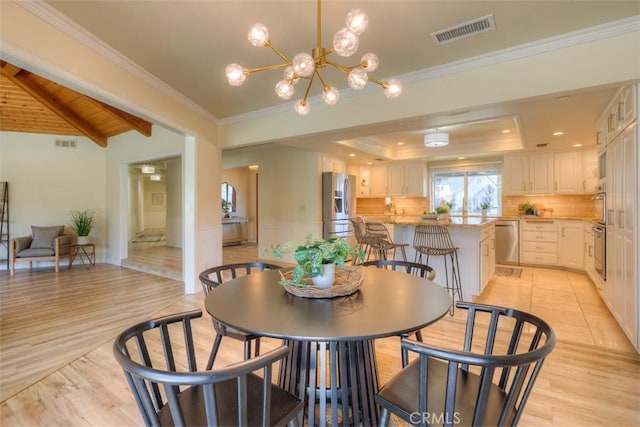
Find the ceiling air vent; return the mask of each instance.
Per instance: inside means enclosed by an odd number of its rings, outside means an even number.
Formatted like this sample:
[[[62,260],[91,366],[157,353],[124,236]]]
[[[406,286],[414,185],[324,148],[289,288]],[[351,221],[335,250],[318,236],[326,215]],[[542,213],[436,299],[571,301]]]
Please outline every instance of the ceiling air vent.
[[[464,23],[435,32],[431,34],[438,45],[447,43],[464,38],[495,29],[495,22],[492,14],[491,14]]]
[[[76,140],[55,140],[55,147],[66,148],[75,148],[76,146]]]
[[[546,143],[540,143],[535,145],[537,146],[535,147],[539,148],[543,148],[548,146],[548,144]]]

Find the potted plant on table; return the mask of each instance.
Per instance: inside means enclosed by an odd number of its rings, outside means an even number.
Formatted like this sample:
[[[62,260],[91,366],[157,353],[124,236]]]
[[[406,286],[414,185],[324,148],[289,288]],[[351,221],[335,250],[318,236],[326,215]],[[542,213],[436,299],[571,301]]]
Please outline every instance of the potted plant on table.
[[[89,235],[92,229],[93,224],[95,217],[95,213],[91,210],[78,210],[71,212],[71,228],[77,233],[78,237],[77,243],[80,245],[89,243]]]
[[[312,279],[313,284],[318,287],[332,285],[335,279],[335,267],[343,268],[346,260],[350,257],[353,261],[359,257],[363,258],[364,254],[359,250],[352,248],[345,240],[335,237],[331,237],[325,240],[321,239],[313,239],[311,234],[307,234],[305,244],[297,246],[294,252],[294,257],[297,263],[290,278],[283,279],[280,283],[284,285],[306,285],[303,281],[307,277]],[[292,241],[265,249],[264,254],[271,254],[281,259],[284,253],[289,253],[294,245]]]
[[[480,204],[482,217],[486,217],[488,213],[488,209],[492,208],[491,207],[491,203],[486,201],[481,203]]]

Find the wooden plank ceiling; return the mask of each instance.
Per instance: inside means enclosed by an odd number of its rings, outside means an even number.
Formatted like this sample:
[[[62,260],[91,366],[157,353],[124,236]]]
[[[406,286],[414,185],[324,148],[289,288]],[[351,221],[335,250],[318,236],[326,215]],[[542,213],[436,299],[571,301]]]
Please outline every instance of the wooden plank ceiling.
[[[108,138],[128,131],[135,130],[147,137],[151,136],[152,124],[147,121],[27,71],[4,61],[0,61],[0,131],[86,136],[102,147],[106,147]]]

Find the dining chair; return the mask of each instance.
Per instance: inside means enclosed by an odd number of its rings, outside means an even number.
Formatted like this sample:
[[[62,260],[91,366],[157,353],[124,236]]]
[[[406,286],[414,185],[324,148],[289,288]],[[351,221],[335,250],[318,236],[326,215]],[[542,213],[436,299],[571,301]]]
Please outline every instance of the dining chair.
[[[402,347],[419,356],[387,382],[376,395],[375,400],[382,408],[380,426],[387,426],[391,413],[414,425],[472,425],[513,426],[517,425],[546,356],[553,350],[556,342],[556,335],[550,326],[540,318],[531,314],[508,308],[463,302],[458,302],[457,307],[468,311],[462,350],[438,347],[408,339],[402,339]]]
[[[118,335],[113,346],[113,354],[123,371],[146,426],[197,426],[297,425],[304,409],[302,400],[272,383],[273,365],[288,355],[288,347],[284,345],[254,358],[214,370],[198,371],[196,349],[198,344],[194,341],[192,320],[202,317],[201,309],[145,321],[132,326]]]
[[[213,288],[221,285],[225,282],[236,278],[240,275],[246,275],[267,270],[280,269],[280,266],[273,264],[258,262],[246,262],[240,263],[229,264],[213,267],[205,270],[200,273],[199,277],[203,291],[206,297]],[[260,336],[246,333],[225,325],[212,318],[213,325],[216,332],[216,337],[213,344],[209,360],[207,365],[207,369],[211,369],[220,346],[223,337],[227,337],[244,342],[244,355],[245,359],[251,358],[251,343],[255,341],[255,346],[254,350],[256,357],[259,353],[260,347]]]
[[[406,253],[406,243],[394,243],[387,228],[383,223],[377,222],[365,222],[365,240],[367,241],[369,249],[366,258],[368,259],[372,252],[377,259],[387,259],[387,252],[393,250],[393,259],[395,259],[397,249],[401,249],[402,260],[407,262]]]
[[[439,224],[416,225],[414,234],[413,247],[416,253],[414,262],[423,263],[423,255],[425,258],[424,263],[429,264],[430,256],[442,256],[444,261],[445,287],[450,293],[454,302],[463,300],[459,265],[458,260],[458,248],[454,245],[447,227]],[[450,315],[454,316],[454,304],[451,305]],[[451,264],[449,272],[448,260]]]
[[[395,271],[405,272],[432,281],[435,279],[436,273],[434,269],[425,264],[414,263],[410,261],[392,260],[375,260],[362,263],[363,266],[374,266],[378,268],[389,269]],[[400,335],[400,338],[406,338],[413,333],[415,333],[417,341],[423,342],[422,331],[419,329]],[[408,366],[408,350],[402,349],[401,353],[402,367]]]

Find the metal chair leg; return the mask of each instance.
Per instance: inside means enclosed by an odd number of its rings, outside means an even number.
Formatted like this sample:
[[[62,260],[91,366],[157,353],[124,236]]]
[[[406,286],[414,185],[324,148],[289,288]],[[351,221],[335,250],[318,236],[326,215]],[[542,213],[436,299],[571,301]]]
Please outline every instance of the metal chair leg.
[[[222,335],[218,334],[216,334],[216,336],[207,365],[206,369],[211,370],[220,345],[222,339]]]

